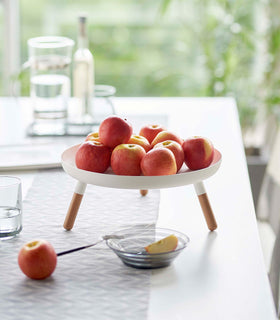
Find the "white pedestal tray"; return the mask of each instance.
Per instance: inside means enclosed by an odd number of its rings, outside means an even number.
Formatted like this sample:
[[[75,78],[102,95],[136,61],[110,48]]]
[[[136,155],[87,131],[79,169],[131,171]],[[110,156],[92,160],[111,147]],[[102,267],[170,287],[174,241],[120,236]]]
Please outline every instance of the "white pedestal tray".
[[[178,173],[174,175],[158,176],[125,176],[115,175],[110,168],[104,173],[96,173],[78,169],[75,164],[75,155],[79,145],[75,145],[65,150],[62,154],[62,166],[66,173],[77,180],[76,186],[64,223],[64,228],[67,230],[72,230],[87,184],[90,184],[98,186],[123,189],[139,189],[142,195],[146,194],[148,189],[156,189],[176,187],[190,184],[194,185],[208,228],[212,231],[217,228],[217,224],[204,186],[203,181],[216,173],[220,166],[222,158],[221,153],[215,149],[213,163],[208,167],[200,170],[192,171],[190,170],[184,165]]]

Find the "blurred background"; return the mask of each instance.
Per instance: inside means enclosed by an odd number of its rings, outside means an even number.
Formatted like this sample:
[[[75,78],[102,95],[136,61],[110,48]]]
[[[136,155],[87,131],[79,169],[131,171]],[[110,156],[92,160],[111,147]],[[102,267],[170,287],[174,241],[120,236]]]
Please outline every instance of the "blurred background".
[[[106,84],[115,86],[117,90],[116,96],[233,96],[237,102],[245,145],[249,148],[264,142],[256,132],[263,120],[272,115],[277,119],[280,100],[280,74],[279,70],[280,22],[278,15],[280,5],[278,0],[210,0],[163,0],[153,1],[143,0],[139,1],[123,0],[66,0],[0,0],[0,18],[2,29],[0,41],[0,96],[12,95],[9,85],[10,80],[20,79],[19,94],[29,96],[29,71],[20,71],[23,64],[27,59],[27,42],[29,38],[45,35],[56,35],[69,37],[76,41],[77,37],[77,16],[80,11],[88,13],[88,25],[89,47],[95,58],[95,80],[97,84]]]

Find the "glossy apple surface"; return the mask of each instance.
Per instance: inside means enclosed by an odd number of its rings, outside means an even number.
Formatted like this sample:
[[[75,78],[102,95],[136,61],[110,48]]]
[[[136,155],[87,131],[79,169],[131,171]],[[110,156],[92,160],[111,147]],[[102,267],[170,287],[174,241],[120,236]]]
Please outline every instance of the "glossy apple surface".
[[[142,158],[146,155],[144,148],[139,145],[135,144],[121,144],[114,148],[111,158],[111,166],[114,173],[118,175],[124,175],[137,176],[141,174],[141,166],[140,166]]]
[[[166,148],[173,152],[174,155],[176,160],[177,172],[180,170],[184,162],[184,152],[182,147],[178,142],[170,140],[165,140],[167,141],[161,142],[159,143],[154,146],[154,150],[156,148]]]
[[[145,247],[145,249],[147,252],[152,254],[157,253],[162,253],[166,252],[173,251],[177,248],[178,242],[178,238],[174,235],[170,235],[164,238]]]
[[[24,274],[28,277],[32,279],[44,279],[50,276],[54,271],[56,267],[57,261],[57,256],[55,251],[52,245],[48,242],[44,240],[35,240],[25,244],[20,250],[18,256],[18,263],[20,268]]]
[[[111,153],[111,149],[100,142],[96,141],[86,141],[80,145],[76,153],[75,157],[75,161],[77,168],[88,171],[102,173],[106,171],[110,164]]]
[[[181,145],[182,145],[183,141],[183,139],[181,137],[174,133],[170,131],[162,131],[160,132],[159,132],[152,142],[151,145],[153,147],[158,143],[163,142],[167,140],[170,140],[175,141]]]
[[[212,163],[214,156],[214,148],[212,142],[208,139],[204,137],[196,136],[190,138],[185,140],[182,146],[184,151],[185,162],[189,169],[193,170],[197,170],[202,169],[207,167]]]
[[[169,149],[165,148],[157,148],[149,151],[143,158],[141,162],[141,167],[142,173],[146,176],[152,176],[169,175],[176,174],[177,170],[176,164],[176,160],[174,154]]]
[[[144,126],[140,129],[139,135],[142,136],[143,136],[149,141],[150,145],[151,143],[158,133],[167,129],[163,126],[159,124],[149,124]]]
[[[85,140],[86,141],[96,141],[100,142],[99,133],[97,132],[92,132],[88,134]]]
[[[128,142],[128,144],[136,144],[142,146],[145,150],[147,153],[151,148],[151,146],[148,140],[144,137],[139,135],[135,135],[133,134],[130,138]]]
[[[99,127],[99,137],[101,142],[106,146],[113,148],[120,144],[124,144],[128,142],[133,132],[133,130],[132,126],[127,120],[115,115],[109,117],[102,121]]]

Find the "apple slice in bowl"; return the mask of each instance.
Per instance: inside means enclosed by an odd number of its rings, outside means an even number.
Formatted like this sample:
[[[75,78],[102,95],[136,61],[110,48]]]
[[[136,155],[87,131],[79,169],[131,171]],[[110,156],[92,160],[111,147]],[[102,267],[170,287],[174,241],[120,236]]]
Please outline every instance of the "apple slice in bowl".
[[[174,251],[177,247],[178,243],[178,238],[173,234],[170,235],[146,246],[145,249],[148,253],[152,254],[159,253],[165,253],[170,251]]]
[[[106,242],[108,246],[121,260],[124,264],[133,267],[147,269],[165,267],[171,264],[175,258],[179,255],[188,244],[190,240],[186,235],[178,231],[162,228],[151,227],[149,228],[131,228],[118,231],[117,234],[121,234],[124,236],[120,239],[108,239]]]

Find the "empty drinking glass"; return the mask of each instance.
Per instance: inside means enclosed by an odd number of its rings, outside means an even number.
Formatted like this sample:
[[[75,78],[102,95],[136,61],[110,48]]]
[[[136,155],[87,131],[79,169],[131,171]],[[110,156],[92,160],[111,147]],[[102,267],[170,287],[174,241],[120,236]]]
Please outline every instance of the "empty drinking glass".
[[[75,41],[65,37],[36,37],[28,40],[30,75],[30,92],[33,104],[33,117],[34,115],[33,132],[36,135],[64,135],[66,128],[68,102],[71,92],[71,83],[70,79],[72,50]]]

